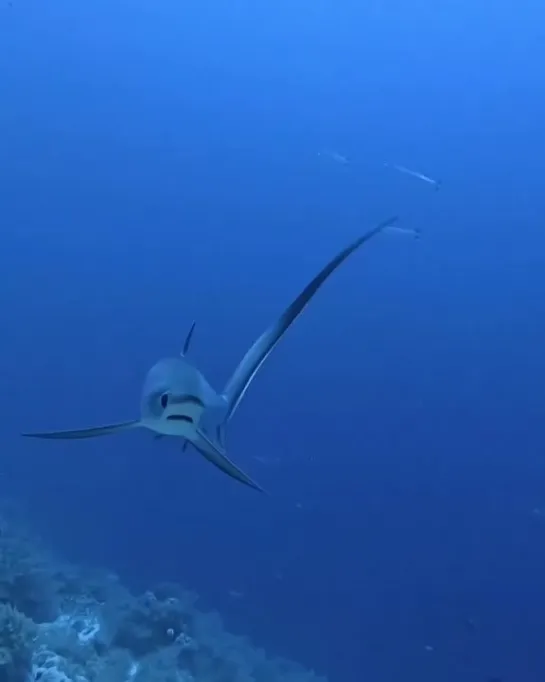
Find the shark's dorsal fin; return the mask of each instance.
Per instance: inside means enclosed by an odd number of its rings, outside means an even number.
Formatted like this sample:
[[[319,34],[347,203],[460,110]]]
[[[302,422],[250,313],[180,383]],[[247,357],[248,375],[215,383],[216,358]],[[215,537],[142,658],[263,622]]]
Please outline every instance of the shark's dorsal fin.
[[[380,223],[339,252],[309,283],[279,317],[255,342],[250,348],[239,364],[226,386],[223,394],[227,404],[226,421],[230,419],[244,395],[248,387],[259,369],[290,326],[302,312],[318,290],[331,274],[353,253],[361,246],[375,235],[396,223],[398,218],[394,217]]]
[[[194,320],[189,330],[185,340],[183,348],[181,354],[182,357],[186,355],[189,349],[193,335],[196,323]]]

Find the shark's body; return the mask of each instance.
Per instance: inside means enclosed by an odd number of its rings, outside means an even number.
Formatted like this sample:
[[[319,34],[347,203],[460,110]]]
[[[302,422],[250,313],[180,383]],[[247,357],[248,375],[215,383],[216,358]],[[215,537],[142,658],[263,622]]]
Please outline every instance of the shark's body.
[[[255,375],[290,326],[301,313],[322,284],[351,254],[372,237],[395,223],[396,219],[392,218],[374,227],[335,256],[305,288],[276,321],[253,344],[239,364],[222,393],[216,392],[201,373],[186,357],[194,330],[194,323],[189,332],[180,356],[159,360],[148,372],[142,389],[140,418],[136,420],[85,429],[22,434],[31,437],[46,439],[79,439],[108,435],[136,428],[146,428],[161,436],[172,436],[184,439],[185,444],[190,443],[209,461],[231,477],[258,490],[263,489],[227,458],[225,450],[225,427],[234,413]]]

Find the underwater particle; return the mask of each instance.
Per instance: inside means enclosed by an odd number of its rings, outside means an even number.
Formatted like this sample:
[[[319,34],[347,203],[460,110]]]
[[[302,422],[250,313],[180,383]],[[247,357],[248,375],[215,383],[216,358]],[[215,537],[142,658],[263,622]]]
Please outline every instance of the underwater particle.
[[[472,632],[476,630],[477,629],[477,625],[474,619],[470,617],[467,617],[463,619],[463,623],[466,629]]]
[[[409,175],[427,183],[433,185],[436,191],[441,187],[441,181],[433,178],[417,171],[413,170],[401,165],[395,164],[391,164],[386,162],[383,166],[396,170],[401,173]]]

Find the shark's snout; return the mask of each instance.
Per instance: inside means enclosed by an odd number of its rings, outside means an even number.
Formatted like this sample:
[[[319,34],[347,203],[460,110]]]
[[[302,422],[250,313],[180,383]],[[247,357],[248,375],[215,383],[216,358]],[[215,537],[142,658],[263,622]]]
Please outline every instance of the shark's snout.
[[[205,406],[202,400],[194,395],[188,394],[164,393],[161,397],[161,408],[163,408],[162,419],[162,431],[171,435],[180,435],[187,437],[188,433],[187,429],[193,429],[199,422]]]
[[[202,400],[195,396],[191,395],[180,395],[165,393],[161,397],[161,404],[163,408],[178,406],[192,406],[204,409],[205,406]]]
[[[203,402],[197,396],[189,395],[163,394],[161,401],[161,405],[164,409],[164,417],[168,420],[186,421],[192,423],[197,420],[202,413],[205,407]]]

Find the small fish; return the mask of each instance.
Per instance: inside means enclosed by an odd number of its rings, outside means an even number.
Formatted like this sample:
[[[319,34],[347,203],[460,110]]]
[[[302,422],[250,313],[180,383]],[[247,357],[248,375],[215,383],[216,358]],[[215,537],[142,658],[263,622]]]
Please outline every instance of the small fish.
[[[142,388],[139,419],[76,430],[29,433],[21,435],[43,439],[83,439],[109,435],[144,427],[159,436],[172,436],[181,439],[184,444],[190,443],[202,456],[230,477],[257,490],[264,490],[227,457],[225,446],[225,431],[228,424],[258,371],[287,331],[303,311],[320,288],[334,271],[352,254],[374,236],[390,227],[398,220],[394,217],[380,223],[362,235],[334,256],[308,284],[276,320],[261,335],[248,350],[221,393],[214,390],[199,369],[188,360],[187,356],[196,323],[191,326],[179,356],[160,359],[148,372]],[[281,420],[281,413],[276,413],[275,417]]]
[[[392,225],[388,230],[397,232],[411,236],[416,239],[419,239],[421,236],[421,230],[418,228],[407,228],[395,225]]]
[[[440,180],[437,180],[430,177],[421,173],[401,165],[385,163],[385,167],[388,167],[421,180],[425,182],[434,186],[436,191],[440,188],[441,184],[442,184]]]
[[[280,462],[280,458],[279,457],[275,457],[259,455],[254,455],[254,459],[262,464],[267,465],[275,465],[279,463]]]
[[[318,152],[318,156],[323,156],[328,158],[337,163],[342,165],[346,165],[349,163],[349,159],[345,156],[333,150],[322,150],[324,151]]]

